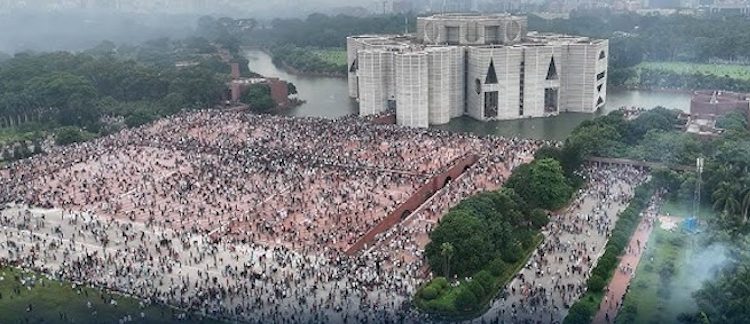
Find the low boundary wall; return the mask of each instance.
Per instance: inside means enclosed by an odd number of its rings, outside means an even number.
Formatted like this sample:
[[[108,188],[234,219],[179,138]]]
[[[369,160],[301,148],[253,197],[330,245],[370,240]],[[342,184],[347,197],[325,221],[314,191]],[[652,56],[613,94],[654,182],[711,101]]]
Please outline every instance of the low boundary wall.
[[[479,160],[479,155],[471,154],[458,159],[452,167],[438,175],[432,177],[428,182],[423,185],[408,199],[355,242],[346,252],[347,255],[352,255],[368,247],[375,239],[377,235],[386,231],[402,221],[416,210],[426,201],[453,179],[456,179],[470,167]]]

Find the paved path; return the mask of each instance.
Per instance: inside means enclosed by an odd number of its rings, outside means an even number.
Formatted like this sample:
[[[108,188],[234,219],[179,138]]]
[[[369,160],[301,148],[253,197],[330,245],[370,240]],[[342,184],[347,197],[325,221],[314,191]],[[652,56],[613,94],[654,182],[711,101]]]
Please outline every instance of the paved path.
[[[626,293],[640,261],[642,254],[646,249],[646,245],[652,231],[654,222],[653,221],[656,216],[653,214],[656,204],[652,202],[647,213],[642,217],[637,229],[631,238],[626,253],[621,258],[616,271],[606,290],[606,294],[594,319],[593,323],[610,323],[614,321],[621,306]]]
[[[586,188],[580,191],[571,206],[560,214],[552,216],[550,224],[544,229],[545,239],[518,274],[508,283],[503,294],[492,303],[489,310],[480,318],[473,321],[475,323],[497,321],[504,323],[561,323],[567,314],[569,307],[585,292],[585,283],[591,268],[595,265],[602,253],[612,229],[618,218],[620,212],[626,208],[633,195],[634,186],[646,179],[644,174],[635,175],[634,171],[626,172],[621,169],[607,167],[588,173],[589,178],[599,179],[594,182],[589,182]]]

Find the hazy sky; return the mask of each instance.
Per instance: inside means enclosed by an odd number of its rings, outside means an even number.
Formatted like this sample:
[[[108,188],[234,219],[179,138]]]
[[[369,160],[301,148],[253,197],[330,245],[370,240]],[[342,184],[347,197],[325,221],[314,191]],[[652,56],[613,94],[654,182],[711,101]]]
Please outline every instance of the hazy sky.
[[[119,43],[139,43],[146,40],[161,37],[183,37],[191,33],[199,17],[204,15],[223,16],[231,16],[237,18],[255,18],[261,20],[270,20],[277,17],[303,17],[315,12],[329,13],[334,7],[352,7],[361,6],[373,11],[381,1],[377,0],[0,0],[0,52],[12,53],[28,50],[39,51],[64,50],[79,50],[89,48],[104,40],[109,40]]]

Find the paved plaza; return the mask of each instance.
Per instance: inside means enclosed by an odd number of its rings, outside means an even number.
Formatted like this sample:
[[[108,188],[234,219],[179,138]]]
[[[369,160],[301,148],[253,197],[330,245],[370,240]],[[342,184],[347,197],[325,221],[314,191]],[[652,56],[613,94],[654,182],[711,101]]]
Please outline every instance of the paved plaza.
[[[476,154],[480,160],[421,207],[434,211],[431,220],[436,222],[442,212],[474,193],[500,187],[512,168],[531,158],[541,141],[484,137],[370,124],[355,118],[332,121],[322,119],[248,115],[228,112],[201,112],[183,114],[83,144],[57,148],[52,152],[0,168],[0,175],[10,180],[0,184],[0,201],[3,206],[2,257],[7,263],[52,274],[60,278],[104,287],[216,317],[232,319],[301,322],[318,321],[421,320],[405,303],[426,278],[421,257],[427,231],[422,233],[415,246],[388,247],[382,240],[373,249],[351,257],[343,253],[353,242],[406,199],[423,183],[468,154]],[[413,236],[396,227],[381,236],[403,243]]]

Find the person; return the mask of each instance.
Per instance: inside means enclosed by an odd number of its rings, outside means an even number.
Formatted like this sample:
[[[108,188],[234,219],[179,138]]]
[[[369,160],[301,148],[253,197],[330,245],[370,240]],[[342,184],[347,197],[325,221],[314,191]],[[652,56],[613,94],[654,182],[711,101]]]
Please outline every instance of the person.
[[[62,278],[139,296],[146,304],[165,303],[183,310],[226,319],[291,319],[296,322],[350,319],[361,321],[381,319],[421,321],[421,315],[404,308],[416,288],[429,277],[423,270],[423,243],[413,237],[427,235],[443,213],[463,199],[480,191],[499,188],[514,167],[529,159],[544,142],[514,138],[496,138],[372,124],[352,116],[336,121],[311,118],[248,115],[234,112],[200,111],[188,112],[85,143],[51,149],[48,154],[0,167],[0,175],[10,180],[0,184],[0,203],[10,206],[2,215],[3,237],[20,242],[18,246],[8,246],[1,259]],[[378,235],[370,252],[351,253],[350,248],[366,233],[433,178],[471,154],[479,157],[475,164],[433,196],[431,208],[418,210],[405,222]],[[29,246],[40,240],[48,248],[37,254]],[[29,208],[55,209],[54,217],[45,217],[49,212]]]

